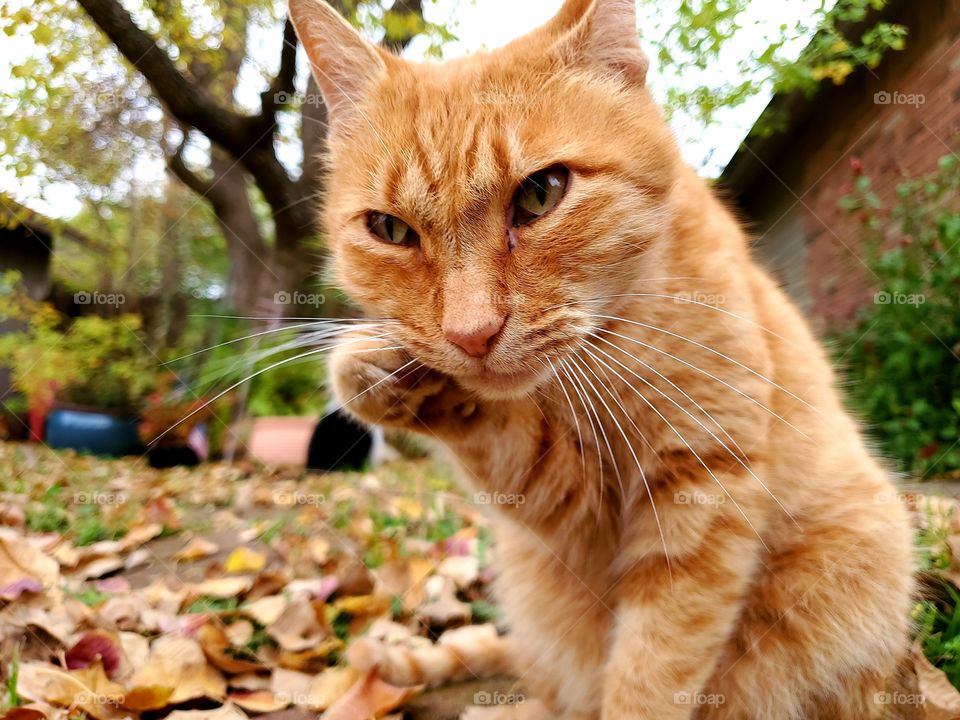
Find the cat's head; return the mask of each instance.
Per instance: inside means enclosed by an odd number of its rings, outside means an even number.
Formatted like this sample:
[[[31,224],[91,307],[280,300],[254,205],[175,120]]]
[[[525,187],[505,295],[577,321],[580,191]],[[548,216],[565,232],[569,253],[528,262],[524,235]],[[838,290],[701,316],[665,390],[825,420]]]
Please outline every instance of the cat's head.
[[[372,317],[394,319],[393,332],[415,357],[486,397],[528,394],[552,373],[549,365],[578,344],[614,295],[630,292],[643,268],[642,258],[668,223],[668,197],[678,161],[675,144],[645,86],[647,60],[638,44],[634,0],[568,0],[551,22],[503,48],[441,64],[405,62],[364,40],[323,0],[290,0],[290,12],[329,110],[329,170],[324,219],[336,280]]]

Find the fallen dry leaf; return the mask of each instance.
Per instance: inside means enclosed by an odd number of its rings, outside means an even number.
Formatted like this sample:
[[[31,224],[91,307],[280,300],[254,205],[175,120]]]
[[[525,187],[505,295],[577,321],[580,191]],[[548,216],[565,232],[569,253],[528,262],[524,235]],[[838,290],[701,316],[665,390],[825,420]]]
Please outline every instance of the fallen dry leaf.
[[[328,664],[332,654],[341,650],[345,644],[339,638],[329,637],[305,650],[297,652],[282,649],[277,656],[277,664],[283,668],[310,673],[320,673]]]
[[[322,711],[327,709],[347,693],[363,675],[353,667],[342,668],[338,667],[325,670],[313,678],[308,689],[306,706],[317,711]]]
[[[400,688],[389,684],[379,678],[376,670],[372,670],[359,680],[324,713],[323,720],[357,720],[382,717],[420,692],[421,688]]]
[[[166,720],[247,720],[247,715],[230,702],[218,708],[210,710],[177,710],[167,715]]]
[[[262,665],[251,652],[235,645],[231,641],[224,626],[218,622],[208,622],[197,632],[197,638],[209,662],[221,670],[230,674],[238,674],[255,671],[261,669]]]
[[[119,638],[116,633],[103,630],[95,630],[85,634],[70,648],[66,652],[64,656],[67,669],[72,670],[86,668],[98,663],[102,664],[104,670],[109,678],[115,677],[120,672],[123,653]]]
[[[260,690],[256,691],[238,691],[230,693],[229,700],[241,708],[250,712],[259,714],[273,712],[288,707],[290,703],[285,699],[268,690]]]
[[[952,686],[947,677],[943,672],[931,664],[918,644],[913,647],[914,664],[916,669],[919,693],[922,697],[922,701],[914,704],[922,704],[923,708],[926,713],[926,720],[955,720],[960,717],[960,692]]]
[[[171,704],[204,697],[222,701],[226,696],[226,682],[222,675],[208,663],[202,649],[196,640],[176,635],[158,637],[152,644],[150,654],[145,664],[136,670],[127,685],[133,689],[156,688],[175,688],[169,699]]]
[[[281,649],[291,652],[300,652],[315,647],[323,640],[330,635],[329,629],[322,624],[319,619],[314,604],[306,600],[290,603],[275,621],[266,627],[266,632],[276,640]]]
[[[244,594],[253,586],[254,578],[247,576],[234,576],[228,577],[211,578],[194,585],[190,588],[194,596],[203,596],[215,598],[235,598]]]
[[[172,559],[176,561],[195,561],[212,555],[218,552],[219,546],[214,543],[209,541],[202,537],[197,536],[188,541],[186,545],[172,556]]]
[[[44,588],[53,587],[59,580],[60,574],[59,563],[52,557],[41,551],[23,537],[4,529],[0,537],[0,597],[6,600],[16,599],[23,592],[38,592]]]
[[[281,615],[287,606],[289,602],[287,598],[280,595],[271,595],[245,604],[241,607],[240,612],[244,613],[260,624],[265,626],[270,625],[275,622]]]
[[[120,708],[124,698],[124,687],[109,681],[101,668],[89,668],[82,674],[68,672],[49,663],[21,663],[17,678],[17,692],[20,696],[33,700],[59,706],[79,709],[97,720],[115,720],[124,716]]]
[[[244,546],[240,546],[233,550],[224,563],[224,571],[230,574],[257,573],[264,568],[266,561],[266,554],[252,550]]]

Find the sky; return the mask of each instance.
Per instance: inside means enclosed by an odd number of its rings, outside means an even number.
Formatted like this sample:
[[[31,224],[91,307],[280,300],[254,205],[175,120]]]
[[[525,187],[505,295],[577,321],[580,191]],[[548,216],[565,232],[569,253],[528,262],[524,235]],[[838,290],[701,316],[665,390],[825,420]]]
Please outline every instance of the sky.
[[[544,23],[559,9],[563,0],[431,0],[425,3],[424,13],[428,20],[446,25],[459,38],[443,47],[443,57],[452,58],[478,49],[498,47]],[[716,176],[732,156],[769,99],[769,94],[761,93],[743,106],[719,113],[708,127],[676,114],[671,121],[685,158],[705,175]],[[737,63],[751,52],[761,52],[766,46],[768,38],[776,35],[781,24],[793,24],[796,20],[810,15],[821,0],[792,0],[788,3],[755,0],[743,16],[743,27],[735,41],[727,44],[717,65],[689,80],[694,83],[720,81],[737,72]],[[3,173],[0,169],[0,192],[6,192],[39,212],[58,217],[69,217],[81,208],[72,186],[45,187],[43,194],[38,182]],[[20,36],[0,41],[0,89],[10,76],[6,69],[29,48],[17,44],[30,42]],[[251,38],[252,53],[258,58],[279,58],[278,33],[271,28]],[[241,76],[239,100],[253,109],[258,105],[262,82],[253,68]],[[667,84],[684,83],[684,78],[666,78],[653,61],[648,81],[655,95],[662,99]],[[136,174],[147,181],[162,177],[164,170],[162,159],[144,159]],[[281,158],[290,168],[299,164],[298,147],[281,147]],[[421,59],[429,42],[415,40],[406,53],[412,58]],[[644,6],[641,2],[638,28],[642,43],[644,32]],[[788,53],[799,53],[805,43],[802,39]],[[200,158],[205,150],[202,138],[195,150]],[[305,62],[301,56],[301,67],[305,72]]]

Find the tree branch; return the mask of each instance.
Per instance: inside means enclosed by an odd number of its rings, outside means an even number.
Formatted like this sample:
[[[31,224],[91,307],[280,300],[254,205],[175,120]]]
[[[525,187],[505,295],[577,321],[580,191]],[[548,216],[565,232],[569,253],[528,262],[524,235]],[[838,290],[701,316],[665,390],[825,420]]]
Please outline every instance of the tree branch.
[[[293,24],[288,18],[284,25],[280,67],[268,89],[261,94],[261,100],[262,116],[272,118],[278,109],[289,101],[295,90],[296,61],[298,44],[298,39]]]
[[[149,82],[160,99],[178,120],[197,129],[238,156],[249,146],[249,118],[218,105],[210,94],[188,80],[181,74],[165,51],[137,25],[127,11],[115,0],[78,0],[80,4],[122,54]]]
[[[183,158],[183,153],[186,143],[186,132],[184,138],[175,152],[167,154],[167,164],[172,173],[185,185],[198,195],[208,199],[216,208],[216,201],[212,194],[215,188],[213,181],[205,179],[188,167]]]

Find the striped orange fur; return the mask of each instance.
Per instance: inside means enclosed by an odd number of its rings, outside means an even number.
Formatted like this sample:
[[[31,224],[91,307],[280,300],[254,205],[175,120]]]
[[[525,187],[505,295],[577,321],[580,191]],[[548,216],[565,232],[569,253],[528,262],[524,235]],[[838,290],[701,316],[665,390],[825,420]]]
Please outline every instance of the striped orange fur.
[[[503,48],[440,64],[406,62],[366,42],[321,0],[290,0],[291,14],[331,113],[324,221],[336,279],[383,329],[346,342],[330,359],[330,378],[337,397],[360,419],[422,433],[455,458],[467,486],[490,502],[498,553],[498,592],[513,646],[514,672],[550,717],[667,720],[684,718],[857,720],[884,715],[884,687],[907,647],[912,584],[912,534],[887,472],[866,448],[859,429],[842,406],[827,358],[798,311],[750,256],[746,234],[708,185],[684,161],[645,84],[647,61],[636,38],[634,0],[568,0],[552,22]],[[411,682],[435,682],[458,666],[444,649],[428,671],[411,656],[363,644],[354,658]]]

